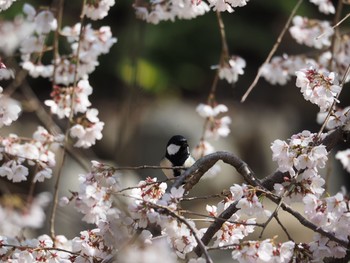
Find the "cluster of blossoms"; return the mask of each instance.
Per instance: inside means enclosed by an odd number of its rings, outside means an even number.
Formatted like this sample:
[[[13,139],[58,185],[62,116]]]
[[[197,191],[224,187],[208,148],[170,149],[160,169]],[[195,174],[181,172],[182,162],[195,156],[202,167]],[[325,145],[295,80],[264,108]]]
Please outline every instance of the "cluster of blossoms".
[[[63,36],[65,36],[72,49],[72,53],[69,57],[72,59],[62,57],[56,62],[57,66],[56,75],[56,82],[66,85],[73,83],[76,73],[77,75],[77,79],[83,78],[87,75],[93,72],[98,64],[98,57],[102,54],[107,54],[113,44],[117,42],[117,39],[113,37],[109,26],[103,26],[96,30],[93,29],[90,24],[85,25],[81,33],[81,24],[79,23],[71,27],[64,27],[61,32]],[[77,70],[75,64],[70,61],[79,55],[79,64]],[[79,54],[78,53],[78,46],[79,48]]]
[[[326,181],[318,174],[318,168],[324,168],[328,157],[326,148],[323,144],[318,144],[318,140],[323,138],[318,138],[317,134],[313,134],[308,131],[303,131],[303,132],[292,136],[289,143],[281,140],[275,140],[272,144],[271,148],[273,153],[272,159],[278,163],[278,170],[284,173],[285,172],[289,173],[283,184],[275,184],[274,188],[279,196],[286,194],[294,201],[300,200],[306,193],[311,193],[319,197],[323,193],[324,189],[322,187]]]
[[[186,254],[190,253],[197,245],[197,243],[191,230],[196,229],[195,224],[190,220],[186,219],[187,223],[191,225],[192,229],[191,229],[184,223],[177,220],[166,211],[162,211],[163,206],[167,210],[177,214],[178,204],[184,193],[183,187],[177,188],[179,189],[172,188],[169,193],[164,193],[167,187],[166,183],[159,183],[156,178],[147,178],[146,181],[141,181],[138,186],[138,188],[132,190],[132,197],[136,199],[129,206],[129,211],[133,220],[138,228],[145,228],[154,225],[159,225],[162,230],[162,235],[167,236],[168,243],[174,248],[177,255],[181,258],[185,258]]]
[[[47,235],[42,235],[35,239],[30,239],[20,240],[17,238],[8,238],[4,236],[0,236],[0,259],[4,262],[60,262],[64,263],[79,262],[102,262],[102,260],[111,260],[112,258],[110,248],[105,245],[99,229],[91,229],[93,230],[82,231],[79,237],[69,240],[64,236],[60,235],[56,236],[54,241],[53,239]]]
[[[310,0],[310,2],[318,6],[320,12],[324,13],[325,14],[334,14],[335,12],[335,8],[332,2],[333,1],[327,0]]]
[[[230,130],[229,126],[231,123],[231,118],[227,116],[225,116],[220,118],[217,116],[221,113],[224,113],[228,111],[228,107],[223,104],[219,104],[215,106],[213,106],[206,104],[199,104],[196,109],[197,113],[208,121],[207,129],[205,131],[204,138],[207,139],[217,139],[221,137],[227,137],[230,132]]]
[[[227,12],[231,13],[235,10],[233,8],[241,7],[246,5],[249,0],[226,0],[228,1],[220,0],[208,0],[210,7],[212,7],[214,11],[218,11],[223,12],[227,11]]]
[[[318,70],[313,67],[306,69],[302,69],[296,72],[297,79],[296,80],[296,86],[299,87],[305,99],[319,106],[321,111],[322,112],[326,111],[332,106],[336,99],[337,94],[341,91],[341,87],[339,85],[334,72],[323,72],[322,70]]]
[[[229,62],[224,62],[223,65],[211,67],[213,68],[217,68],[218,67],[219,72],[218,72],[220,80],[221,79],[225,79],[229,83],[234,83],[238,81],[238,76],[244,74],[243,68],[245,68],[246,64],[245,60],[242,58],[238,56],[233,56],[227,61]]]
[[[293,19],[293,26],[289,30],[292,37],[300,44],[305,44],[306,46],[313,47],[317,49],[320,49],[331,46],[331,37],[334,31],[331,26],[329,22],[314,19],[310,19],[306,17],[296,16]]]
[[[208,4],[202,1],[195,2],[191,0],[171,0],[169,1],[163,1],[159,2],[151,1],[149,3],[145,1],[136,1],[133,5],[135,9],[137,17],[149,23],[157,24],[161,21],[166,21],[168,20],[173,21],[177,18],[182,19],[192,19],[205,14],[210,10]]]
[[[328,130],[332,130],[336,128],[341,127],[346,131],[350,130],[349,124],[350,116],[350,107],[345,107],[347,108],[342,109],[338,107],[335,107],[336,109],[332,111],[328,118],[326,123],[326,127]],[[320,124],[324,124],[322,123],[326,121],[326,118],[328,114],[328,112],[319,112],[317,116],[317,122]]]
[[[84,7],[84,15],[93,20],[97,20],[102,19],[108,15],[108,12],[111,7],[114,6],[115,2],[115,0],[97,0],[99,1],[90,0],[89,2],[88,0]]]
[[[47,192],[43,192],[36,196],[30,203],[26,203],[22,196],[13,194],[5,194],[1,196],[0,201],[0,221],[2,222],[0,226],[0,232],[4,237],[13,238],[20,236],[24,228],[25,229],[37,229],[41,228],[45,221],[46,217],[45,209],[48,205],[51,199],[51,195]],[[0,250],[1,252],[1,245]]]
[[[112,45],[116,42],[116,38],[112,37],[110,27],[104,26],[95,31],[88,23],[81,31],[81,26],[79,23],[71,27],[67,26],[60,31],[61,35],[65,37],[71,48],[72,53],[65,56],[61,55],[51,64],[44,65],[38,58],[42,58],[45,52],[50,49],[46,44],[49,34],[57,29],[57,23],[56,19],[51,11],[45,10],[38,13],[32,6],[25,4],[23,10],[26,15],[26,22],[31,25],[31,33],[22,42],[20,48],[22,55],[22,67],[27,70],[32,77],[53,77],[55,84],[54,89],[51,94],[52,100],[45,100],[45,104],[50,107],[52,113],[57,115],[60,118],[69,118],[74,117],[75,122],[71,129],[70,134],[73,138],[77,138],[76,147],[88,148],[102,138],[102,131],[104,123],[99,120],[97,116],[98,112],[96,109],[90,109],[91,104],[87,97],[92,93],[92,88],[89,83],[87,75],[93,72],[98,64],[98,57],[102,54],[108,53]],[[114,1],[99,1],[96,3],[87,5],[85,11],[86,15],[93,13],[97,15],[96,19],[104,17],[109,9],[114,3]],[[69,86],[75,82],[77,80],[77,87]],[[80,112],[83,116],[74,116]],[[79,63],[76,62],[78,56]]]
[[[13,121],[17,120],[21,111],[21,108],[19,102],[3,94],[3,90],[1,86],[0,88],[0,128],[4,126],[9,126]]]
[[[89,223],[97,223],[102,220],[106,220],[108,213],[113,209],[111,209],[113,201],[112,198],[112,193],[119,191],[119,182],[118,175],[115,170],[105,165],[95,161],[92,161],[92,168],[90,173],[86,174],[82,174],[79,176],[80,188],[78,192],[74,193],[72,198],[75,202],[75,208],[86,216],[84,216],[83,220]],[[64,197],[61,201],[62,206],[68,202],[68,198]]]
[[[4,177],[13,182],[17,182],[26,181],[29,174],[29,171],[27,167],[23,165],[25,162],[30,166],[35,166],[36,172],[33,181],[43,182],[47,178],[51,178],[52,174],[52,170],[56,163],[54,149],[55,151],[62,140],[62,136],[53,136],[45,129],[39,126],[37,130],[33,134],[33,138],[31,139],[21,138],[14,134],[11,134],[7,137],[0,137],[0,145],[1,152],[0,159],[4,162],[0,169],[0,176]]]
[[[234,10],[234,8],[245,6],[249,0],[208,0],[208,4],[204,1],[182,0],[153,1],[145,1],[135,1],[134,6],[137,15],[140,19],[144,20],[149,23],[157,24],[161,21],[166,21],[168,20],[175,21],[176,18],[181,19],[192,19],[205,14],[205,13],[209,12],[211,8],[215,11],[224,12],[226,11],[232,13]]]
[[[249,187],[245,184],[241,185],[236,184],[230,187],[230,192],[225,199],[217,204],[217,206],[213,205],[207,205],[206,209],[210,216],[217,217],[233,203],[237,202],[236,206],[239,210],[233,214],[229,220],[223,223],[219,231],[214,235],[214,246],[222,247],[223,246],[238,244],[244,238],[255,231],[256,217],[262,219],[267,218],[271,214],[269,210],[265,210],[263,205],[260,201],[254,189]],[[243,218],[249,216],[248,220]]]
[[[232,253],[232,258],[241,262],[276,262],[284,263],[291,262],[293,257],[296,244],[291,241],[289,241],[282,243],[275,244],[274,240],[267,239],[262,241],[252,241],[246,242],[236,246]]]
[[[350,233],[348,226],[350,222],[349,215],[349,199],[342,193],[337,193],[335,196],[326,197],[321,199],[312,194],[308,194],[303,198],[303,202],[305,205],[305,213],[308,219],[316,225],[326,231],[333,234],[341,240],[348,240]],[[314,239],[310,244],[310,249],[313,253],[315,259],[322,260],[326,257],[344,258],[347,249],[337,243],[319,234],[315,234]]]
[[[202,139],[200,141],[193,150],[192,154],[195,159],[198,159],[215,151],[214,147],[208,142],[209,139],[213,139],[217,140],[221,137],[227,137],[230,132],[229,126],[231,123],[231,118],[228,116],[219,117],[217,116],[228,111],[228,107],[223,104],[219,104],[215,106],[212,106],[208,104],[199,104],[196,109],[198,114],[205,119],[205,128]],[[206,173],[214,175],[220,171],[220,166],[216,164]]]

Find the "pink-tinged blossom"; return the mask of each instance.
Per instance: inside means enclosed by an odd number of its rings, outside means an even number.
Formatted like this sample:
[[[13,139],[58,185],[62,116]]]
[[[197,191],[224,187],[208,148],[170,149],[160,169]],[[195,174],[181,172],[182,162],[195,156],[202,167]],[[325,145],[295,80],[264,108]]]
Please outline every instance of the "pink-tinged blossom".
[[[109,167],[97,162],[93,162],[93,164],[91,172],[87,174],[81,174],[79,177],[80,188],[78,192],[73,195],[74,199],[75,206],[77,210],[84,214],[83,220],[89,223],[93,223],[97,224],[102,221],[104,222],[107,220],[109,212],[113,211],[112,206],[112,200],[111,193],[118,191],[119,187],[118,178],[118,174],[114,170]]]
[[[273,57],[269,63],[263,64],[261,71],[261,76],[265,78],[266,81],[273,85],[285,85],[291,78],[291,77],[295,76],[295,72],[301,68],[305,68],[310,64],[317,64],[315,60],[308,58],[304,56],[288,56],[286,53],[282,56],[277,56]]]
[[[34,177],[34,181],[38,181],[42,182],[46,178],[51,178],[52,174],[52,168],[56,165],[55,156],[53,150],[57,149],[58,145],[62,140],[61,136],[54,136],[48,133],[48,131],[42,127],[39,126],[37,130],[33,133],[33,139],[22,139],[15,135],[11,135],[7,137],[0,138],[0,144],[4,147],[3,151],[6,153],[8,158],[14,158],[10,161],[16,160],[22,164],[24,164],[24,160],[30,166],[36,165],[36,173]],[[17,180],[21,179],[21,181],[27,179],[23,176],[15,176]],[[29,171],[21,167],[18,171]],[[9,180],[15,180],[11,179],[11,173],[7,175]],[[5,171],[10,172],[7,167]]]
[[[349,149],[342,151],[338,151],[336,155],[335,156],[336,159],[340,160],[341,163],[346,171],[350,173],[350,149]]]
[[[65,27],[62,29],[62,33],[67,39],[71,46],[73,56],[78,53],[78,43],[80,39],[79,58],[80,62],[77,71],[73,62],[65,58],[59,58],[56,62],[57,67],[55,79],[58,84],[68,85],[73,83],[75,73],[79,74],[76,78],[80,79],[93,72],[98,64],[98,57],[102,54],[107,54],[113,44],[117,42],[117,39],[113,37],[109,26],[103,26],[96,30],[92,28],[90,24],[85,25],[81,37],[79,38],[81,24],[78,23],[72,27]]]
[[[100,229],[94,229],[80,232],[80,237],[73,238],[72,243],[72,252],[81,254],[75,258],[75,262],[86,262],[88,257],[88,262],[93,262],[93,258],[98,258],[102,260],[105,259],[107,260],[109,258],[111,251],[104,243],[103,237],[100,233]]]
[[[5,177],[10,181],[14,182],[15,183],[25,181],[27,180],[27,175],[28,177],[29,172],[28,168],[17,162],[13,160],[12,160],[3,164],[0,168],[0,175],[1,177]]]
[[[275,140],[272,144],[271,148],[273,152],[273,160],[278,162],[278,170],[282,172],[288,172],[287,177],[293,178],[294,187],[290,186],[291,181],[287,178],[283,184],[277,183],[274,187],[276,194],[281,195],[288,191],[287,197],[292,201],[300,201],[306,194],[311,193],[320,196],[324,190],[322,187],[325,183],[318,173],[318,168],[324,168],[327,160],[327,151],[325,145],[319,144],[315,144],[317,136],[317,134],[313,134],[308,131],[303,131],[303,132],[292,136],[289,143],[281,140]]]
[[[89,107],[92,105],[88,98],[92,93],[92,88],[89,83],[88,79],[82,79],[77,83],[77,87],[73,88],[73,87],[66,87],[55,86],[51,94],[52,100],[46,100],[45,104],[50,107],[52,113],[57,115],[60,118],[69,117],[71,113],[71,107],[73,107],[74,114],[87,112]],[[72,99],[75,101],[72,104]],[[93,122],[97,122],[94,119]]]
[[[134,7],[136,14],[137,18],[144,20],[149,23],[156,24],[162,21],[175,21],[175,19],[192,19],[199,16],[203,15],[211,10],[208,5],[205,1],[179,0],[172,0],[164,2],[150,1],[146,8],[144,5],[138,5],[135,2]]]
[[[241,220],[238,216],[234,214],[230,219],[230,221],[233,221],[238,223],[232,223],[227,221],[223,223],[219,231],[215,233],[214,240],[214,246],[222,247],[223,246],[237,244],[245,237],[254,232],[255,225],[252,225],[256,223],[256,221],[253,217],[247,220]]]
[[[236,213],[239,215],[244,215],[261,217],[265,217],[269,215],[271,213],[267,210],[265,210],[263,204],[261,203],[254,190],[250,189],[246,184],[240,185],[236,184],[230,187],[231,196],[230,199],[230,203],[235,202],[237,202],[237,208],[241,209]]]
[[[71,127],[70,132],[71,137],[78,139],[74,145],[75,147],[88,148],[95,144],[97,139],[98,140],[102,139],[102,131],[104,126],[104,122],[99,121],[97,116],[98,112],[96,109],[90,109],[86,111],[85,118],[80,118],[76,124]]]
[[[276,244],[275,240],[267,239],[262,241],[249,241],[245,243],[241,244],[234,249],[232,253],[232,258],[242,263],[255,262],[281,262],[286,263],[291,261],[294,253],[295,246],[294,242],[290,241],[280,244]]]
[[[131,193],[131,196],[135,198],[129,205],[129,210],[133,219],[139,228],[146,228],[150,224],[158,222],[160,215],[149,203],[157,203],[163,196],[167,187],[167,184],[163,182],[164,183],[157,182],[157,178],[152,178],[148,177],[145,181],[140,181],[137,188],[134,188]],[[169,197],[169,202],[171,199]]]
[[[108,15],[108,12],[113,5],[115,4],[115,0],[100,0],[96,1],[87,1],[85,5],[84,6],[84,14],[89,18],[93,20],[97,20],[102,19]]]
[[[336,77],[334,72],[323,72],[314,68],[315,67],[311,67],[307,69],[302,69],[296,72],[297,79],[296,80],[296,86],[300,88],[301,92],[306,100],[312,102],[320,107],[321,112],[326,111],[331,107],[333,103],[336,99],[336,95],[340,92],[341,88],[338,84]]]
[[[213,10],[216,11],[224,12],[226,11],[230,13],[234,12],[234,8],[239,7],[245,6],[249,0],[226,0],[228,1],[222,0],[209,0],[210,7],[213,7]]]
[[[313,47],[319,49],[331,46],[331,38],[334,32],[329,22],[314,19],[310,19],[306,17],[296,16],[293,19],[293,26],[289,30],[293,38],[300,44],[305,44],[306,46]],[[321,36],[323,37],[318,37]]]
[[[335,12],[335,8],[331,0],[310,0],[310,2],[318,6],[320,12],[321,12],[325,14],[334,14]]]
[[[337,193],[336,195],[327,197],[321,199],[314,195],[309,194],[304,197],[303,201],[305,205],[305,214],[308,220],[309,220],[317,226],[328,232],[333,233],[338,239],[347,240],[350,233],[348,226],[350,222],[349,213],[349,203],[348,198],[341,193]],[[309,244],[310,250],[313,254],[314,258],[320,261],[325,257],[330,257],[341,258],[345,256],[346,250],[345,248],[333,241],[331,241],[327,238],[315,233],[314,240]]]
[[[164,224],[165,232],[168,236],[168,240],[171,245],[175,250],[176,254],[182,259],[184,259],[186,255],[187,254],[191,252],[197,245],[196,239],[194,237],[192,231],[188,226],[183,223],[181,223],[176,220],[170,220],[165,226]],[[193,229],[196,229],[194,222],[188,219],[186,219],[187,223],[190,224]],[[199,238],[201,238],[200,232],[196,231]]]
[[[225,79],[229,83],[236,83],[238,80],[238,76],[244,74],[244,70],[242,70],[246,67],[246,63],[244,59],[238,56],[232,56],[228,61],[227,63],[223,63],[223,65],[220,65],[218,71],[219,69],[219,78],[221,79]]]
[[[221,137],[227,137],[230,132],[230,130],[229,126],[231,123],[231,118],[227,116],[222,117],[220,118],[216,116],[220,114],[220,113],[227,112],[228,110],[227,106],[223,105],[224,104],[219,104],[213,107],[213,106],[206,104],[199,104],[196,109],[196,110],[200,116],[207,119],[208,121],[206,128],[204,137],[207,138],[212,138],[217,139]]]
[[[346,130],[350,130],[348,127],[350,119],[350,107],[347,107],[343,109],[336,109],[336,112],[332,111],[330,115],[326,124],[326,127],[329,131],[338,127],[344,126],[343,129]],[[321,125],[322,125],[326,118],[328,114],[328,112],[319,112],[317,116],[317,122]]]

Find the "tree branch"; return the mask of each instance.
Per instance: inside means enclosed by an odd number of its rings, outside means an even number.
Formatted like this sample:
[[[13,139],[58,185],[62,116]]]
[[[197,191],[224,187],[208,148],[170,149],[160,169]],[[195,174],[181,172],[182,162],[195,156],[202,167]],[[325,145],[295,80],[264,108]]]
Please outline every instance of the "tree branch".
[[[205,156],[197,161],[194,165],[184,172],[175,182],[173,186],[178,187],[185,182],[185,189],[190,190],[199,180],[207,170],[208,171],[219,159],[233,166],[243,177],[247,183],[255,187],[260,187],[267,190],[273,190],[273,184],[280,182],[284,182],[284,177],[289,176],[289,173],[283,173],[278,171],[260,181],[260,180],[256,178],[251,170],[246,163],[233,154],[226,152],[218,152]],[[294,210],[283,202],[280,203],[280,199],[271,195],[267,196],[277,204],[280,204],[282,209],[288,212],[292,215],[304,226],[336,242],[345,247],[348,247],[348,242],[337,238],[331,233],[325,231],[309,221],[299,213]],[[219,215],[219,219],[216,220],[211,224],[202,238],[203,244],[208,245],[210,241],[218,230],[221,228],[222,224],[230,218],[238,209],[235,202]],[[329,152],[338,142],[343,141],[344,135],[348,134],[339,128],[329,134],[320,142],[325,145]],[[199,257],[201,254],[201,249],[197,246],[194,251]],[[187,178],[191,178],[190,179],[186,181]]]

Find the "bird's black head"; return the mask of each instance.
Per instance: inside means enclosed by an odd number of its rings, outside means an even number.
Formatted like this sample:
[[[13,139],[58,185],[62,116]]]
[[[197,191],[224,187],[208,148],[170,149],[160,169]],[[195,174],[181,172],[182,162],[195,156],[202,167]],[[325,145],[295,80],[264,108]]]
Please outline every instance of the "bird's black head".
[[[171,161],[174,166],[182,166],[186,160],[189,156],[190,155],[188,143],[186,138],[180,135],[176,135],[172,137],[169,139],[166,149],[166,157]]]

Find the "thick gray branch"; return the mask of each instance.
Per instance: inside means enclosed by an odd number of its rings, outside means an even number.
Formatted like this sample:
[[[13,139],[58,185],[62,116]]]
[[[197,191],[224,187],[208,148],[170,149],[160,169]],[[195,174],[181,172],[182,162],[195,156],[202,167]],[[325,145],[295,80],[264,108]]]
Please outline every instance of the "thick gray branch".
[[[200,180],[201,176],[211,168],[217,161],[221,160],[226,163],[232,165],[242,176],[247,183],[253,186],[272,191],[274,183],[280,183],[284,182],[284,178],[290,175],[286,173],[277,172],[261,180],[261,181],[255,177],[252,171],[247,164],[232,153],[224,152],[218,152],[205,156],[200,159],[190,168],[183,173],[175,182],[173,186],[178,187],[185,182],[185,189],[189,190]],[[219,219],[216,220],[211,224],[202,238],[203,244],[208,245],[210,241],[218,230],[221,228],[222,224],[226,221],[238,210],[235,203],[233,203],[224,211],[219,215]],[[337,238],[331,233],[329,233],[321,229],[309,221],[297,212],[284,203],[281,204],[282,209],[293,215],[303,225],[340,244],[345,247],[348,247],[348,242]],[[338,143],[343,140],[346,134],[343,133],[341,129],[337,129],[326,137],[321,143],[325,145],[329,151]],[[201,248],[198,247],[194,250],[199,257],[201,254]],[[279,198],[268,197],[277,203],[280,202]]]

